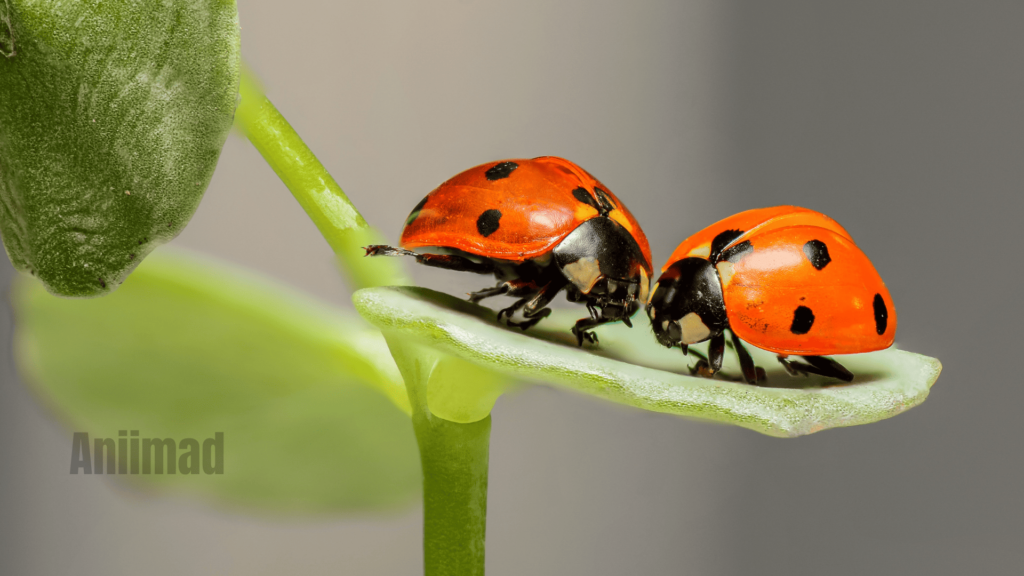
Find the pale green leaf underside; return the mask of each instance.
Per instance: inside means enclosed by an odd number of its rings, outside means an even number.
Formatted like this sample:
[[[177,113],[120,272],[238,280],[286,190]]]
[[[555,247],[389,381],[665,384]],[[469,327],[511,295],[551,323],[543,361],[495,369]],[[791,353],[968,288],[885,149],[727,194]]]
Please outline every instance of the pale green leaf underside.
[[[94,296],[113,290],[152,249],[177,235],[191,218],[211,178],[230,127],[238,95],[240,64],[238,13],[234,0],[184,0],[135,2],[0,0],[0,234],[10,259],[18,269],[38,276],[52,292],[70,296]]]
[[[391,507],[411,502],[420,489],[419,463],[403,384],[382,335],[353,314],[338,312],[253,275],[163,249],[144,262],[117,292],[103,299],[73,300],[51,296],[36,282],[23,278],[14,294],[17,317],[17,360],[29,384],[74,431],[87,432],[93,437],[116,438],[118,430],[139,430],[142,438],[209,438],[217,431],[225,433],[225,471],[222,476],[145,475],[121,477],[163,491],[198,495],[221,502],[284,512],[326,512]]]
[[[842,363],[858,376],[852,384],[841,386],[817,377],[789,377],[770,353],[750,348],[756,362],[767,369],[770,387],[688,376],[688,361],[678,349],[669,350],[657,344],[642,313],[636,316],[632,330],[620,323],[599,328],[600,348],[579,349],[569,331],[573,321],[585,314],[585,310],[559,311],[526,333],[497,324],[494,311],[429,289],[406,287],[367,288],[354,293],[355,306],[364,317],[383,330],[435,348],[453,356],[526,379],[551,383],[640,408],[737,425],[776,437],[800,436],[829,428],[869,423],[899,414],[923,402],[939,374],[942,365],[933,358],[893,349],[874,353],[841,356]],[[732,352],[728,350],[724,374],[739,374]]]

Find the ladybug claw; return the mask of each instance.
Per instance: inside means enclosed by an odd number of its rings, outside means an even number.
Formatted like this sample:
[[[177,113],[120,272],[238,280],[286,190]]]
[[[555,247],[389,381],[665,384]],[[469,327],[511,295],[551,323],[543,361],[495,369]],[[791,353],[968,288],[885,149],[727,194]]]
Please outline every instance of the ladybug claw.
[[[589,331],[577,330],[574,327],[573,332],[577,337],[578,342],[578,346],[582,347],[584,342],[585,341],[589,343],[595,344],[599,344],[599,340],[597,335],[593,332]]]
[[[715,373],[710,367],[709,363],[705,359],[701,359],[693,366],[688,368],[691,375],[694,375],[709,378],[713,377]]]
[[[571,330],[573,334],[577,339],[577,345],[582,347],[585,336],[586,333],[574,326]]]

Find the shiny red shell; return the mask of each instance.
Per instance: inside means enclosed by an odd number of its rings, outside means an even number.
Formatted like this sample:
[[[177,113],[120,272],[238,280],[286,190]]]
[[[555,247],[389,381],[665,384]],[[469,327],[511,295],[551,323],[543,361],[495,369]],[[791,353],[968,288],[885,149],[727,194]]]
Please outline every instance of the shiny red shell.
[[[708,257],[713,239],[725,230],[744,231],[721,249],[728,257],[715,263],[722,283],[724,300],[730,328],[743,340],[757,347],[780,354],[821,355],[860,353],[887,348],[893,343],[897,322],[895,309],[886,286],[870,261],[838,223],[824,214],[798,207],[783,206],[746,211],[722,220],[684,241],[671,256],[665,267],[685,257]]]
[[[453,248],[474,255],[516,262],[544,256],[582,223],[599,215],[598,210],[573,195],[581,187],[593,196],[602,190],[614,207],[607,215],[628,231],[642,251],[648,272],[652,269],[649,242],[633,215],[609,189],[576,164],[558,157],[541,157],[532,159],[514,159],[486,163],[467,170],[446,181],[427,195],[408,217],[399,242],[403,248],[438,247]],[[515,164],[512,170],[502,169]]]
[[[744,237],[735,239],[730,245],[740,242],[752,235],[787,226],[815,226],[831,230],[847,238],[851,238],[850,234],[835,220],[819,212],[795,206],[779,206],[748,210],[723,219],[691,236],[678,245],[662,268],[662,272],[677,261],[687,257],[709,258],[711,251],[711,245],[714,238],[724,231],[731,230],[744,231]]]

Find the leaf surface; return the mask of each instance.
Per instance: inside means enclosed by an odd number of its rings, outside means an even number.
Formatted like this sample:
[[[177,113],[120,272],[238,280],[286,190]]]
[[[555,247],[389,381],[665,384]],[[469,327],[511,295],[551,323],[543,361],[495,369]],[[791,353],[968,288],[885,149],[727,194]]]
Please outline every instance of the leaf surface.
[[[721,378],[709,379],[689,375],[688,366],[696,362],[675,349],[669,350],[657,344],[643,315],[636,316],[632,330],[621,323],[599,327],[600,346],[579,349],[568,329],[586,310],[559,311],[526,333],[497,323],[494,311],[441,293],[414,287],[366,288],[355,293],[354,302],[359,312],[381,330],[490,369],[527,379],[550,383],[635,407],[741,426],[772,436],[799,436],[830,428],[870,423],[899,414],[923,402],[942,367],[934,358],[893,349],[873,353],[841,356],[841,361],[858,377],[848,386],[818,377],[790,377],[770,353],[748,347],[757,364],[767,369],[769,385],[754,386]],[[739,369],[730,350],[722,374],[739,375]],[[482,386],[463,386],[463,403],[480,403],[471,393]]]
[[[89,433],[90,438],[117,438],[119,430],[139,430],[141,438],[207,439],[224,432],[224,471],[223,475],[142,474],[117,477],[145,487],[279,512],[329,512],[388,508],[411,502],[420,489],[419,461],[403,383],[381,334],[354,314],[339,312],[247,273],[162,250],[143,263],[118,292],[102,299],[72,300],[51,296],[36,282],[25,277],[15,289],[17,361],[32,389],[75,431]]]
[[[52,293],[70,296],[96,296],[113,290],[152,249],[176,236],[190,219],[208,185],[232,123],[240,75],[239,24],[234,0],[185,0],[136,2],[0,0],[0,234],[14,267],[38,276]]]

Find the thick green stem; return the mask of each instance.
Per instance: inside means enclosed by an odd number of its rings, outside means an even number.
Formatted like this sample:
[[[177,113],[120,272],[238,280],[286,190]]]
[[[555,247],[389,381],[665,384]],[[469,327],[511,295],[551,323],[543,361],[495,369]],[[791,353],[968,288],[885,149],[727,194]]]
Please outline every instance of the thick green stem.
[[[456,423],[434,416],[427,405],[426,389],[442,357],[432,350],[411,344],[385,332],[385,336],[405,380],[413,413],[413,424],[420,451],[424,482],[424,563],[426,576],[480,576],[484,574],[487,491],[491,420],[490,416],[476,422],[465,424]]]
[[[420,450],[424,481],[424,540],[425,574],[429,576],[475,576],[484,574],[485,540],[490,417],[467,424],[459,424],[433,415],[427,405],[427,385],[441,357],[427,348],[416,347],[388,337],[393,355],[403,375],[413,409],[413,424]],[[341,266],[356,287],[409,284],[397,259],[364,257],[362,246],[382,243],[380,235],[369,226],[325,168],[263,93],[253,75],[244,69],[241,86],[241,101],[236,112],[236,125],[257,149],[298,201],[337,255]]]
[[[370,227],[336,182],[282,115],[264,95],[256,78],[244,68],[240,89],[241,100],[236,111],[235,124],[257,149],[298,201],[337,255],[340,265],[357,288],[384,285],[400,285],[410,283],[395,258],[364,258],[362,246],[383,243],[380,234]]]
[[[491,416],[472,424],[460,424],[444,420],[426,413],[415,412],[413,422],[419,446],[424,479],[424,554],[425,572],[426,576],[484,575],[489,440],[491,425]]]

